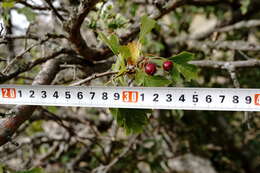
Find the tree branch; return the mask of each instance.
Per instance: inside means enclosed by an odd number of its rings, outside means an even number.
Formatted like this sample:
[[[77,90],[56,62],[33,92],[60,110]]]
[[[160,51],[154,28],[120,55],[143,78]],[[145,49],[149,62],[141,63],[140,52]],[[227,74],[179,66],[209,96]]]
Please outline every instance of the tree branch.
[[[66,23],[64,23],[64,29],[66,30],[69,35],[69,41],[73,44],[73,48],[82,56],[88,60],[91,61],[97,60],[94,58],[98,56],[99,52],[95,49],[89,47],[86,42],[82,36],[80,29],[81,29],[81,26],[85,18],[92,8],[94,8],[94,7],[99,0],[84,0],[80,5],[78,9]]]
[[[236,23],[232,25],[226,26],[215,30],[215,32],[225,32],[237,29],[245,28],[249,28],[253,27],[260,26],[260,20],[250,20],[246,21],[241,21]]]
[[[50,7],[54,13],[59,19],[60,21],[64,21],[64,19],[59,13],[56,8],[55,8],[50,0],[45,0],[46,2]]]
[[[218,49],[227,50],[229,49],[234,50],[251,51],[260,51],[260,46],[259,44],[251,43],[243,41],[204,41],[190,40],[186,40],[187,45],[191,48],[195,48],[199,50],[206,49]]]
[[[25,0],[20,0],[16,3],[19,3],[34,10],[39,10],[43,11],[47,10],[51,10],[51,8],[44,6],[32,5],[34,4],[29,3]],[[68,13],[69,12],[65,9],[61,8],[57,8],[58,11],[60,11]]]
[[[36,107],[37,106],[29,106],[19,105],[14,107],[10,112],[14,112],[15,116],[8,117],[0,120],[0,146],[4,144],[9,141],[12,135],[18,128],[21,124],[30,118]],[[59,71],[59,63],[60,63],[58,59],[52,59],[54,60],[49,60],[43,67],[39,74],[36,77],[33,83],[33,85],[49,85]]]
[[[3,83],[19,75],[20,74],[30,70],[37,65],[41,64],[51,59],[53,59],[58,56],[62,54],[68,54],[72,55],[74,52],[73,50],[67,49],[62,49],[56,52],[55,52],[48,56],[40,58],[28,63],[28,64],[23,65],[20,67],[15,71],[7,75],[4,75],[0,76],[0,83]]]
[[[197,65],[195,66],[206,68],[223,69],[228,69],[232,67],[233,68],[238,68],[255,67],[260,67],[260,60],[250,59],[252,60],[235,61],[221,61],[205,60],[191,61],[190,64]]]
[[[81,85],[90,81],[94,79],[96,79],[100,77],[108,76],[113,75],[118,73],[118,71],[114,72],[115,71],[110,71],[109,69],[109,71],[101,73],[95,74],[93,74],[93,75],[86,78],[77,82],[71,84],[70,86],[76,86]]]

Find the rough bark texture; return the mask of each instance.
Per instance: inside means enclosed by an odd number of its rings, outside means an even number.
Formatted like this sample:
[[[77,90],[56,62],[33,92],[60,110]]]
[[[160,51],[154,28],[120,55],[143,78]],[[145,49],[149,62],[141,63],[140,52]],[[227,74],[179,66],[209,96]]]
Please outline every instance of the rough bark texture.
[[[20,125],[30,118],[32,114],[36,108],[36,106],[35,106],[16,105],[11,111],[16,115],[14,116],[7,117],[5,118],[0,120],[0,146],[4,144],[10,140],[10,138],[14,132],[18,129]],[[40,72],[36,77],[32,85],[46,85],[50,84],[55,77],[59,70],[59,63],[60,63],[58,59],[54,59],[47,61],[43,66],[41,71]]]

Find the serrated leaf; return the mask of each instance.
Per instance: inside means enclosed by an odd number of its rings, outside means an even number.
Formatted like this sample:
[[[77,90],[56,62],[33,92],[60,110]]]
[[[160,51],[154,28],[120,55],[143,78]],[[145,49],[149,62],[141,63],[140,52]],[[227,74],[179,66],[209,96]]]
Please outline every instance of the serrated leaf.
[[[141,19],[141,25],[139,39],[140,43],[142,43],[143,45],[145,37],[155,26],[156,22],[156,21],[152,19],[145,15],[145,17],[144,15]]]
[[[181,79],[180,72],[176,69],[178,68],[173,67],[175,68],[172,68],[172,70],[170,72],[173,82],[174,80],[177,84]]]
[[[190,81],[192,79],[196,79],[198,76],[198,71],[197,67],[191,64],[184,64],[178,65],[180,64],[175,64],[175,69],[176,67],[178,71],[184,76],[187,81]]]
[[[32,9],[31,11],[31,9],[27,7],[25,7],[17,9],[17,12],[21,14],[24,14],[28,20],[29,21],[31,22],[35,20],[36,16],[36,15],[33,11]]]
[[[146,75],[144,81],[144,86],[150,87],[154,87],[167,86],[172,83],[172,82],[163,76],[150,76]]]
[[[147,124],[148,123],[148,119],[146,113],[150,112],[149,110],[141,109],[134,109],[116,108],[110,108],[111,113],[116,120],[118,125],[124,128],[125,129],[127,134],[138,133],[142,132],[142,131]]]
[[[98,33],[100,38],[111,50],[116,56],[117,54],[118,56],[119,52],[120,45],[118,37],[116,35],[112,34],[109,39],[102,33],[100,32]]]
[[[185,52],[181,52],[181,53],[170,58],[168,59],[174,62],[175,63],[179,64],[183,64],[187,63],[187,62],[192,60],[194,58],[194,54],[184,51]]]

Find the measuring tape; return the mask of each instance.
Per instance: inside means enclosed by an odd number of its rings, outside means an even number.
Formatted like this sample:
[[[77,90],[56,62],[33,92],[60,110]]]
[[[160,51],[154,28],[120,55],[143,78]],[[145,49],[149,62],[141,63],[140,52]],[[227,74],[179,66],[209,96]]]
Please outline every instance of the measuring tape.
[[[73,87],[69,86],[61,86],[39,85],[35,86],[17,85],[0,85],[0,104],[34,105],[65,106],[97,107],[116,108],[140,108],[163,109],[201,110],[219,110],[242,111],[260,111],[260,89],[241,89],[219,88],[186,88],[164,87],[93,87],[77,86]]]

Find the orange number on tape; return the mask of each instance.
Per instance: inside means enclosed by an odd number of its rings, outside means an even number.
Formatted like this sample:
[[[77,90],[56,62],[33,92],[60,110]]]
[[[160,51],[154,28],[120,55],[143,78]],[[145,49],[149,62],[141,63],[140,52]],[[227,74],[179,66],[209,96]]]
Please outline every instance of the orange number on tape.
[[[3,88],[1,89],[2,93],[2,97],[5,98],[16,98],[16,89],[14,88]]]
[[[255,94],[255,105],[259,105],[260,107],[260,94]]]
[[[136,91],[123,91],[122,96],[123,102],[127,102],[134,103],[138,102],[138,92]]]

